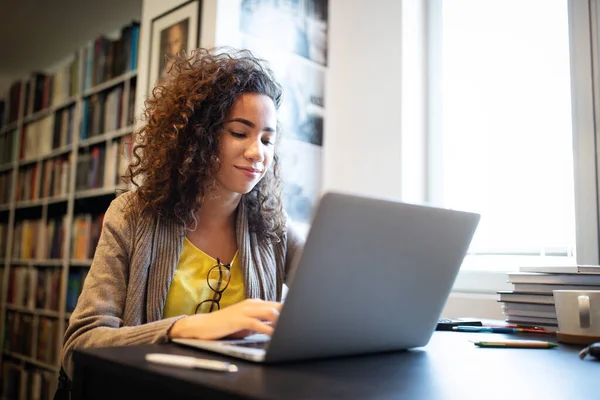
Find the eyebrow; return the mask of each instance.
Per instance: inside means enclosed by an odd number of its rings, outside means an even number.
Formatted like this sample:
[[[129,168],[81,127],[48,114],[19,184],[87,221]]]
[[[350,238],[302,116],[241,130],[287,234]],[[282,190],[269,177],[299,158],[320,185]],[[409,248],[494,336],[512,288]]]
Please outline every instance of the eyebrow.
[[[226,121],[226,123],[237,122],[241,123],[251,128],[255,128],[256,126],[254,123],[246,119],[242,118],[233,118],[233,119]],[[266,127],[262,130],[269,132],[274,133],[277,131],[274,128],[270,127]]]

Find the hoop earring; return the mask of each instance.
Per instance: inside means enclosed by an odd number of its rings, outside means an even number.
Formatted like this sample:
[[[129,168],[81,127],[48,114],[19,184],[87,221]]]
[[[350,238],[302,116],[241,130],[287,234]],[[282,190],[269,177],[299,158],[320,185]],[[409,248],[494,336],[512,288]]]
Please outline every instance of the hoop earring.
[[[210,199],[218,199],[220,196],[220,186],[217,182],[216,178],[213,178],[212,182],[206,186],[205,191],[205,195],[211,196],[210,197]]]

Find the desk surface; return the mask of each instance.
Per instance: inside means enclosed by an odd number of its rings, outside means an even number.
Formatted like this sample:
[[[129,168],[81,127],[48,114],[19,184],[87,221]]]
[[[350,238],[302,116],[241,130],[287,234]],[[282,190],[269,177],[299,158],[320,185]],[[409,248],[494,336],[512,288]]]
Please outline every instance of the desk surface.
[[[554,335],[528,335],[520,337],[494,334],[445,332],[436,332],[427,346],[407,351],[274,365],[263,365],[234,360],[240,371],[233,373],[224,373],[201,370],[190,370],[147,363],[144,359],[145,354],[152,352],[186,355],[229,361],[233,359],[175,344],[147,345],[124,347],[87,349],[75,352],[74,399],[83,394],[90,399],[90,393],[106,396],[111,386],[129,387],[129,393],[114,389],[113,400],[122,396],[165,393],[170,393],[169,398],[200,398],[204,397],[274,399],[338,398],[342,399],[393,398],[427,399],[518,398],[569,399],[598,398],[598,378],[600,374],[600,362],[588,358],[581,360],[577,355],[582,346],[561,345],[554,349],[501,349],[476,347],[470,340],[480,340],[525,338],[555,341]],[[101,379],[91,379],[100,374],[108,374]],[[101,385],[104,392],[98,392]]]

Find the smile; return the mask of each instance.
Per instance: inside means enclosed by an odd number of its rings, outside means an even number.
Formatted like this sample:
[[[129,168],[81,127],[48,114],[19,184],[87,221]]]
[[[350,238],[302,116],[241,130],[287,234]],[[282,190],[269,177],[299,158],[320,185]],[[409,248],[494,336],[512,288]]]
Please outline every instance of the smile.
[[[236,168],[240,171],[245,175],[251,179],[255,179],[261,176],[262,172],[262,170],[250,167],[246,168],[247,167],[241,167],[237,166],[234,168]]]

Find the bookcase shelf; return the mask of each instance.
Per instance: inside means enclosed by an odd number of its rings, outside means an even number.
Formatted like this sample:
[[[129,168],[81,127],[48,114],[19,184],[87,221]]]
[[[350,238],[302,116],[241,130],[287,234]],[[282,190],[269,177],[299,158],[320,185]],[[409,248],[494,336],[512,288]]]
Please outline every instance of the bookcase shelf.
[[[14,358],[22,361],[51,371],[58,372],[59,366],[43,362],[30,357],[25,356],[21,354],[8,351],[4,350],[3,353],[12,358]]]
[[[111,88],[120,84],[136,76],[136,71],[131,71],[123,74],[119,76],[97,85],[87,90],[83,93],[83,97],[90,97],[90,96]]]
[[[62,259],[10,259],[10,263],[14,265],[29,266],[60,266],[64,263]]]
[[[61,314],[57,311],[53,310],[42,309],[30,308],[22,306],[18,306],[11,304],[6,304],[7,310],[18,311],[22,313],[50,317],[55,318],[59,318]]]
[[[75,199],[83,199],[92,197],[96,197],[110,195],[115,194],[120,189],[127,189],[127,185],[120,185],[122,186],[105,187],[90,189],[75,192]]]
[[[27,124],[38,121],[38,120],[51,114],[54,112],[54,109],[51,107],[44,109],[37,112],[28,116],[24,117],[23,122],[23,124]]]
[[[8,387],[0,383],[0,399],[13,396],[12,390],[43,381],[44,393],[54,393],[60,362],[60,349],[69,318],[78,298],[100,234],[104,213],[113,198],[128,187],[118,179],[129,163],[132,147],[128,138],[133,131],[135,91],[137,82],[137,49],[140,23],[134,22],[122,28],[120,37],[110,38],[102,35],[90,41],[55,70],[47,73],[31,73],[29,77],[13,82],[7,95],[6,121],[0,121],[0,197],[0,382],[19,382]]]
[[[32,158],[24,160],[19,161],[18,167],[21,167],[41,161],[48,159],[55,158],[61,155],[70,153],[72,150],[72,145],[67,145],[52,150],[48,152]]]
[[[69,198],[68,194],[66,195],[61,195],[46,197],[40,199],[34,200],[28,200],[20,201],[15,204],[15,209],[19,209],[44,206],[64,202],[68,202]]]
[[[17,129],[18,125],[18,121],[17,121],[6,124],[4,127],[0,128],[0,134],[5,134],[3,133],[9,132],[13,130]]]
[[[23,119],[22,123],[26,124],[34,122],[42,118],[52,114],[59,110],[73,105],[77,102],[77,96],[72,96],[66,100],[59,103],[59,104],[51,106],[27,116]]]
[[[119,138],[131,134],[133,131],[133,126],[130,125],[123,128],[103,133],[99,135],[80,141],[79,148],[82,148],[92,146],[92,145]]]
[[[35,207],[43,205],[44,201],[43,199],[39,199],[35,200],[25,200],[16,202],[15,207],[15,208],[20,209]]]
[[[0,173],[11,170],[14,166],[12,162],[11,163],[7,163],[0,165]]]
[[[91,265],[92,261],[92,259],[78,260],[80,259],[71,259],[70,261],[70,265],[74,267],[88,267]]]

